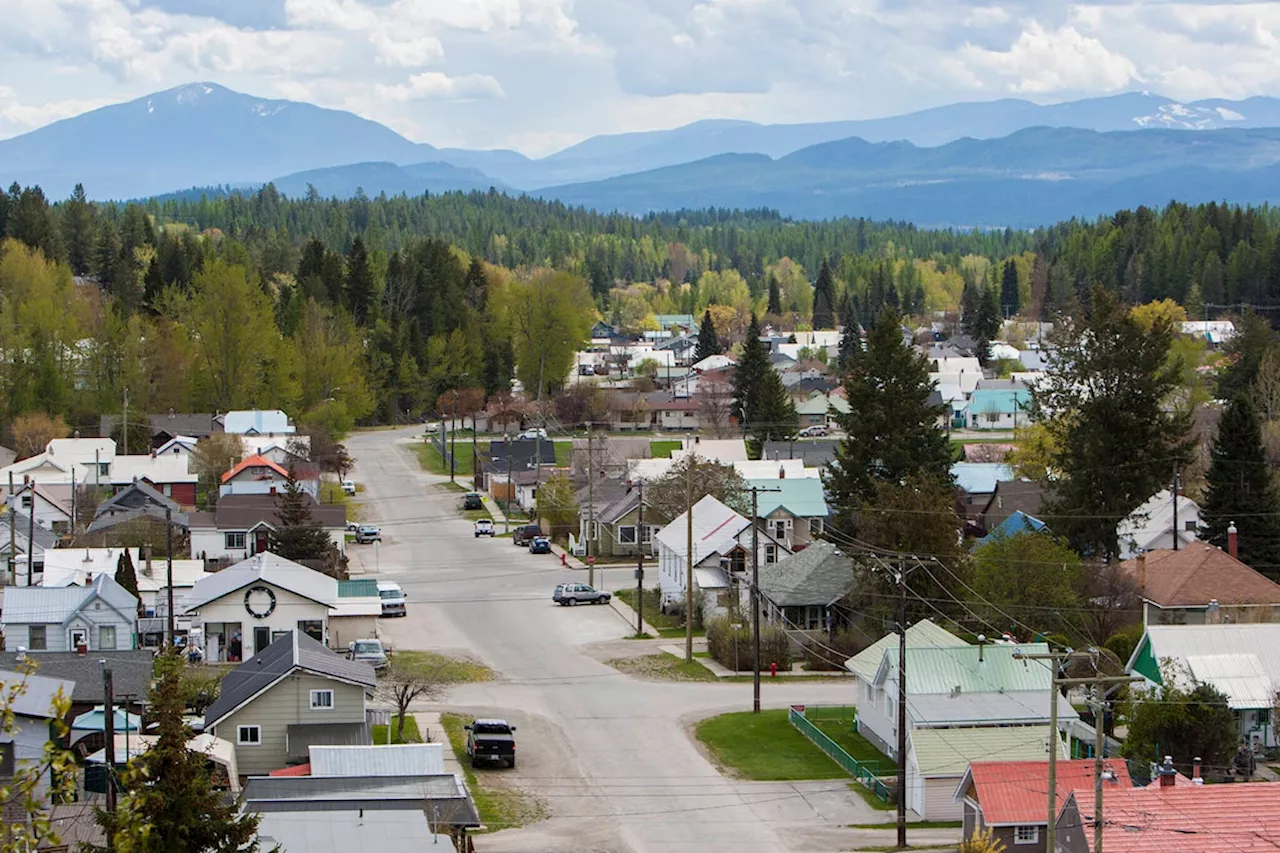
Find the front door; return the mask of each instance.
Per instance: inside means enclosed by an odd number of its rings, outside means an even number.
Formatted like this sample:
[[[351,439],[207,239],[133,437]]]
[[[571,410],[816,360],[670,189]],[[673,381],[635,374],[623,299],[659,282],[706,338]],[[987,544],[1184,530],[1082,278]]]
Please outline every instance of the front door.
[[[254,646],[253,655],[258,654],[265,650],[270,644],[271,640],[271,633],[269,628],[264,626],[259,626],[253,628]]]
[[[269,533],[265,530],[260,530],[255,533],[255,543],[254,554],[263,553],[269,550]]]

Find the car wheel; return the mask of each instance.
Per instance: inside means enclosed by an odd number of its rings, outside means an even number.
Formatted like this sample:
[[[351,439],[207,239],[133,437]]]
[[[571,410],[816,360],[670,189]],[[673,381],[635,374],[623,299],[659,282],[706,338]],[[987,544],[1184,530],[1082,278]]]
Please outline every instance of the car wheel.
[[[514,769],[516,766],[516,760],[514,757],[510,759],[508,764],[509,768]]]
[[[576,598],[569,598],[568,601],[568,606],[572,606],[576,605],[577,601]]]

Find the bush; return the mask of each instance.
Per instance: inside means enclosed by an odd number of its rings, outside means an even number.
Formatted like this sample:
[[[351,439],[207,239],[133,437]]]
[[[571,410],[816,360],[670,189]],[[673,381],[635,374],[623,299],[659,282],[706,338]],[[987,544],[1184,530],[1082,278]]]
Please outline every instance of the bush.
[[[834,634],[829,640],[824,636],[813,642],[805,642],[803,652],[806,669],[813,671],[843,671],[847,660],[860,652],[871,644],[864,636],[848,628]]]
[[[1144,625],[1136,624],[1118,630],[1105,641],[1104,647],[1114,653],[1122,665],[1126,664],[1140,641],[1144,633]]]
[[[735,665],[735,633],[730,618],[722,617],[710,621],[705,629],[710,656],[723,666],[740,671],[752,670],[753,659],[749,618],[744,616],[739,624],[744,626],[737,631],[737,660]],[[777,662],[779,670],[789,669],[791,660],[791,642],[786,632],[775,626],[762,623],[760,637],[762,668],[767,668],[770,663]]]

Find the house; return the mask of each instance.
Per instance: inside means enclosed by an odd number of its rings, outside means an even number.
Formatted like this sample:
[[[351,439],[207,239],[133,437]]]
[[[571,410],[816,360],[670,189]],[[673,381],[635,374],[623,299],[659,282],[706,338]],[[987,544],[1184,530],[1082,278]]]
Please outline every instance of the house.
[[[192,555],[211,560],[241,560],[270,549],[271,535],[280,525],[275,496],[267,494],[232,494],[220,499],[213,512],[195,512],[188,514]],[[318,504],[308,495],[304,500],[312,516],[326,532],[339,553],[345,553],[346,507],[342,504]]]
[[[1226,552],[1206,543],[1195,543],[1178,550],[1167,549],[1140,554],[1121,564],[1124,571],[1134,582],[1144,603],[1144,625],[1178,624],[1195,625],[1217,623],[1280,622],[1280,585],[1264,576]]]
[[[968,521],[978,522],[983,511],[995,493],[998,482],[1011,480],[1014,472],[1007,464],[998,463],[956,462],[952,466],[950,471],[958,491],[957,498],[959,514]]]
[[[140,574],[141,549],[136,548],[65,548],[52,550],[47,553],[41,585],[48,587],[85,586],[91,583],[99,576],[106,575],[114,578],[121,556],[127,553],[136,571]]]
[[[1149,624],[1126,665],[1126,672],[1144,677],[1148,685],[1161,685],[1171,676],[1182,686],[1189,689],[1198,684],[1210,685],[1223,692],[1237,718],[1242,742],[1269,748],[1278,745],[1276,724],[1271,718],[1280,677],[1280,657],[1274,653],[1280,638],[1280,623],[1179,625]]]
[[[691,368],[695,373],[702,374],[724,370],[736,366],[736,361],[732,358],[726,355],[720,354],[715,354],[704,358],[692,364]]]
[[[1028,516],[1039,517],[1046,496],[1045,489],[1041,484],[1027,480],[1012,480],[999,481],[979,519],[983,530],[991,531],[1016,512],[1021,512]]]
[[[978,357],[963,354],[960,349],[950,345],[942,344],[930,348],[926,354],[930,373],[951,374],[967,374],[975,377],[975,382],[984,375]]]
[[[187,612],[197,617],[205,641],[205,660],[234,662],[252,658],[292,631],[304,633],[322,644],[329,642],[329,616],[339,603],[338,580],[269,552],[262,552],[196,582],[188,599]]]
[[[695,598],[701,596],[704,619],[728,607],[718,596],[731,594],[733,579],[751,566],[753,525],[748,519],[735,512],[709,494],[693,505],[692,543]],[[655,536],[658,548],[659,582],[663,606],[676,605],[685,601],[690,545],[686,510],[662,528]],[[774,563],[792,552],[765,532],[759,531],[756,558],[761,566]]]
[[[72,509],[71,502],[54,493],[53,489],[30,482],[19,485],[15,484],[14,493],[5,499],[9,508],[19,510],[25,515],[34,514],[35,523],[59,535],[70,533],[72,525]]]
[[[150,435],[149,448],[157,450],[178,437],[187,437],[193,442],[218,432],[222,432],[222,425],[212,413],[178,413],[171,410],[167,413],[146,415],[146,419],[150,427]],[[103,415],[100,420],[100,436],[110,436],[120,427],[121,415]],[[131,420],[131,435],[133,425]]]
[[[328,743],[371,743],[366,715],[367,702],[377,683],[372,665],[339,656],[301,630],[286,630],[280,637],[222,678],[219,698],[206,710],[203,732],[234,742],[237,761],[241,774],[255,776],[307,759],[309,745]]]
[[[178,435],[171,438],[154,450],[157,456],[172,455],[189,457],[196,449],[199,439],[193,436]]]
[[[1236,331],[1233,321],[1227,320],[1198,320],[1196,321],[1184,321],[1181,325],[1181,333],[1186,336],[1199,338],[1206,341],[1215,348],[1227,344],[1234,338]]]
[[[75,688],[74,682],[47,676],[0,668],[0,688],[7,694],[16,684],[25,683],[25,689],[13,696],[5,710],[12,715],[12,731],[0,739],[0,789],[8,789],[16,772],[37,770],[36,784],[31,792],[37,800],[42,801],[50,786],[50,770],[44,763],[44,749],[53,737],[53,724],[58,717],[54,704],[58,697],[70,700]]]
[[[1047,530],[1047,526],[1042,520],[1017,510],[984,536],[976,540],[973,547],[977,548],[999,539],[1010,538],[1025,532],[1035,533]]]
[[[0,559],[3,559],[7,570],[12,559],[13,580],[15,584],[31,585],[39,580],[36,576],[42,573],[46,551],[54,549],[59,538],[51,531],[39,525],[33,525],[30,517],[14,510],[13,514],[14,532],[14,553],[10,555],[10,539],[8,534],[0,536]],[[7,526],[8,518],[0,515],[0,520]]]
[[[231,495],[272,495],[284,491],[290,475],[290,469],[258,454],[246,457],[222,475],[219,491],[220,497]],[[293,475],[299,487],[313,498],[319,500],[319,469],[307,462],[292,468]]]
[[[118,455],[115,442],[111,439],[51,439],[44,452],[0,470],[0,484],[12,473],[16,481],[37,483],[46,487],[65,487],[69,494],[60,501],[68,506],[71,487],[84,485],[115,492],[125,489],[136,480],[144,480],[183,505],[194,505],[197,476],[189,471],[186,458],[169,454]]]
[[[747,480],[747,487],[760,489],[756,499],[757,522],[777,541],[793,552],[806,548],[823,530],[830,511],[825,499],[824,485],[821,479],[809,477],[796,478],[775,476],[770,478]]]
[[[695,437],[682,440],[682,449],[671,452],[671,458],[675,460],[682,459],[692,454],[701,460],[725,464],[749,460],[744,439],[705,439]]]
[[[234,745],[228,741],[205,733],[197,733],[186,742],[187,751],[203,755],[210,766],[210,786],[216,790],[226,791],[233,795],[240,793],[239,771]],[[159,740],[159,735],[131,732],[127,734],[121,733],[114,734],[114,759],[117,772],[124,772],[129,762],[149,752]],[[101,769],[106,765],[105,748],[101,748],[84,756],[86,770],[85,790],[105,794],[105,773],[92,774],[90,768]],[[117,715],[123,728],[123,716],[117,711]]]
[[[223,417],[223,432],[250,436],[273,435],[293,435],[297,428],[291,423],[287,414],[280,410],[247,410],[245,411],[229,411]]]
[[[68,651],[84,648],[91,652],[134,648],[139,600],[104,573],[84,587],[10,587],[5,591],[3,612],[6,642],[10,646],[24,648],[31,653]]]
[[[182,506],[170,496],[166,495],[145,481],[136,480],[130,485],[122,489],[98,505],[94,515],[95,524],[102,519],[112,519],[131,518],[137,516],[139,512],[153,508],[161,513],[168,511],[171,516],[182,516]]]
[[[998,760],[979,760],[970,764],[954,794],[955,800],[963,805],[963,839],[967,841],[980,832],[990,829],[995,839],[1004,844],[1004,849],[1041,853],[1045,853],[1048,791],[1048,760],[1016,761],[1002,758]],[[1092,788],[1095,778],[1095,762],[1089,759],[1056,762],[1055,788],[1060,811],[1073,790]],[[1126,762],[1107,758],[1104,762],[1105,794],[1109,796],[1114,789],[1133,787]]]
[[[519,438],[514,440],[490,441],[488,455],[493,470],[505,472],[509,467],[513,470],[531,470],[538,464],[545,466],[552,466],[556,465],[555,443],[548,439]]]
[[[102,660],[112,670],[113,684],[118,706],[132,713],[141,713],[148,701],[153,680],[154,654],[152,650],[123,648],[115,650],[96,650],[91,654],[81,654],[75,651],[45,652],[33,656],[39,666],[39,673],[42,677],[61,680],[74,686],[66,695],[71,701],[69,720],[103,705],[104,689]],[[0,669],[16,671],[21,669],[26,652],[16,650],[17,643],[9,640],[8,645],[11,651],[0,652]]]
[[[977,727],[936,727],[911,729],[908,735],[906,768],[907,807],[926,820],[963,820],[964,804],[955,800],[955,791],[972,763],[997,755],[1009,761],[1034,761],[1044,759],[1052,742],[1057,740],[1059,760],[1069,757],[1061,738],[1054,738],[1048,725],[993,725]],[[1044,804],[1047,810],[1047,791]]]
[[[653,537],[669,520],[659,515],[646,501],[642,527],[640,516],[640,489],[630,488],[625,483],[611,480],[598,480],[592,488],[595,507],[591,512],[587,488],[578,492],[580,522],[579,539],[583,541],[590,540],[590,554],[602,557],[616,557],[635,556],[642,550],[651,556],[653,552]]]
[[[303,466],[307,463],[310,452],[310,436],[293,434],[284,436],[276,435],[241,435],[245,455],[250,456],[255,455],[260,456],[286,469]]]
[[[816,425],[828,427],[836,415],[846,415],[850,413],[851,409],[847,401],[843,397],[835,396],[829,396],[823,393],[814,393],[806,399],[796,404],[796,411],[801,428]]]
[[[658,350],[671,352],[675,365],[688,366],[691,362],[697,347],[696,337],[683,334],[678,336],[668,338],[656,344],[655,349]]]
[[[1030,392],[1024,388],[1016,390],[975,390],[970,394],[966,411],[966,419],[968,428],[978,430],[1009,430],[1016,429],[1020,422],[1025,425],[1029,420],[1027,409],[1030,404]]]
[[[340,652],[348,648],[350,643],[356,640],[379,636],[378,621],[382,613],[382,604],[375,578],[362,578],[351,580],[337,580],[337,601],[329,617],[329,632],[328,645]]]
[[[1176,509],[1172,492],[1166,488],[1150,498],[1117,525],[1117,534],[1120,550],[1120,559],[1126,560],[1142,552],[1172,548],[1176,539],[1181,548],[1198,541],[1198,533],[1201,523],[1200,508],[1196,502],[1182,494],[1178,493]]]
[[[788,631],[799,641],[829,636],[831,632],[844,626],[845,616],[835,605],[852,592],[856,582],[853,561],[830,543],[820,541],[775,563],[759,567],[758,587],[762,614],[767,621]]]

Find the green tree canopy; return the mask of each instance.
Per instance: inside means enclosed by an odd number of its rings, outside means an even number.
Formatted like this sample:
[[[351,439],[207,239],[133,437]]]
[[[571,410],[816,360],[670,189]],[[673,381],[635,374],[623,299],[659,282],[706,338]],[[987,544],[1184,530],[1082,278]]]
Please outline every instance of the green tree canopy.
[[[819,271],[814,289],[812,323],[815,330],[835,329],[835,309],[836,297],[833,276],[828,261],[824,258]]]
[[[283,558],[295,561],[308,560],[326,560],[333,546],[328,534],[312,515],[311,507],[314,502],[310,495],[305,492],[296,478],[293,469],[290,469],[282,491],[277,492],[275,503],[279,525],[273,533],[272,551]]]
[[[1273,578],[1280,574],[1280,496],[1263,448],[1260,422],[1250,398],[1240,395],[1228,402],[1219,423],[1218,434],[1212,448],[1210,466],[1206,475],[1207,490],[1201,514],[1206,540],[1225,548],[1227,542],[1227,528],[1234,522],[1237,528],[1240,559]]]
[[[1163,683],[1147,691],[1134,691],[1123,712],[1128,724],[1128,733],[1121,751],[1123,756],[1138,761],[1140,767],[1149,762],[1160,762],[1165,755],[1173,756],[1184,773],[1189,770],[1192,759],[1199,758],[1208,766],[1225,767],[1230,765],[1239,742],[1238,726],[1226,696],[1210,685],[1200,684],[1189,689],[1182,684],[1190,675],[1178,672],[1171,663],[1162,669]]]
[[[997,624],[1008,623],[1004,613],[1044,626],[1044,630],[1062,630],[1065,626],[1055,615],[1055,608],[1073,608],[1081,605],[1076,593],[1080,580],[1081,562],[1079,556],[1065,543],[1044,532],[1024,531],[1012,536],[998,536],[973,551],[972,587],[978,596],[996,607],[987,609],[986,618]],[[1037,608],[1034,617],[1027,619],[1028,608]],[[1016,635],[1023,633],[1014,625],[1009,625],[1010,631]]]
[[[718,354],[722,351],[710,311],[706,310],[703,315],[700,325],[694,357],[694,364],[712,355]]]
[[[760,389],[768,372],[773,370],[763,344],[760,340],[760,328],[756,316],[752,314],[738,362],[733,374],[733,415],[743,427],[748,427],[755,417],[755,411]]]

